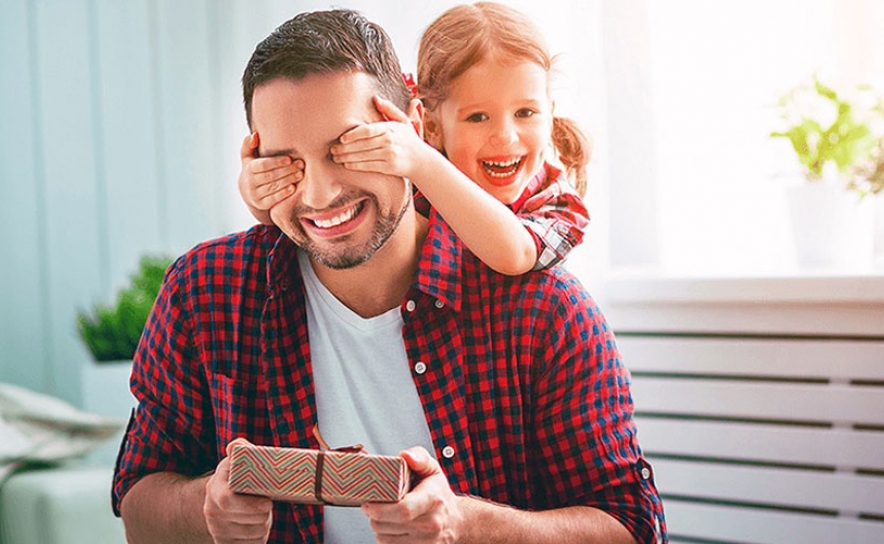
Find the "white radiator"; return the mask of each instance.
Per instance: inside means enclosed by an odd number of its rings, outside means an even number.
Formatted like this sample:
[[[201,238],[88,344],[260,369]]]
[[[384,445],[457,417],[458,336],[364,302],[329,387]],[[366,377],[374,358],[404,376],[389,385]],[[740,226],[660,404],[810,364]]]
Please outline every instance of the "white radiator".
[[[805,304],[797,300],[751,300],[729,301],[726,295],[710,297],[708,291],[699,298],[641,301],[630,295],[611,302],[611,318],[625,364],[632,374],[640,443],[654,467],[655,480],[663,499],[672,543],[831,544],[884,544],[884,333],[884,303],[878,300]],[[877,323],[870,326],[864,317],[875,314]],[[858,334],[848,334],[854,320]]]

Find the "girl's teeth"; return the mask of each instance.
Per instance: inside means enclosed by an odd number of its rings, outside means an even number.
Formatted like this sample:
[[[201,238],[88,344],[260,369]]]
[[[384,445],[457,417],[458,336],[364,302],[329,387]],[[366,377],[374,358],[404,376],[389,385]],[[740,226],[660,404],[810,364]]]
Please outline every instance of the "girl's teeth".
[[[514,159],[505,162],[489,161],[485,161],[488,165],[492,166],[501,167],[501,168],[511,166],[518,163],[520,159]]]
[[[493,177],[501,177],[499,178],[507,177],[515,173],[519,166],[522,158],[516,158],[511,160],[499,162],[500,161],[482,161],[483,167],[487,173]]]

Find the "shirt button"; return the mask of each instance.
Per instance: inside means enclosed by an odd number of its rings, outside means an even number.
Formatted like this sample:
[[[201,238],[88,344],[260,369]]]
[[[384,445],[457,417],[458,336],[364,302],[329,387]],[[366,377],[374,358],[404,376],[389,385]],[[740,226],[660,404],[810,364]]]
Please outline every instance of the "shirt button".
[[[440,300],[437,299],[434,303],[435,307],[439,309],[443,308],[444,307],[444,303]]]
[[[420,361],[415,364],[415,365],[414,369],[417,374],[421,375],[425,373],[427,369],[427,365],[424,362]]]
[[[641,477],[645,480],[649,479],[651,476],[651,471],[649,468],[645,467],[641,469]]]
[[[280,289],[283,291],[287,291],[288,287],[288,281],[282,281],[280,284]]]
[[[406,311],[411,312],[415,310],[416,304],[413,300],[408,300],[406,303]]]
[[[454,457],[455,453],[455,451],[453,447],[449,446],[445,446],[442,451],[442,455],[447,459],[450,459]]]

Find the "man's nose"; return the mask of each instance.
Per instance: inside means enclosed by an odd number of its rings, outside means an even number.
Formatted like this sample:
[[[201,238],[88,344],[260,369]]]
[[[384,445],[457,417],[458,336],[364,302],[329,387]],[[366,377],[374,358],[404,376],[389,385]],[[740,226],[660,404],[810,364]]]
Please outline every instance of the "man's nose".
[[[326,208],[341,194],[342,188],[338,178],[344,168],[330,159],[318,161],[307,161],[304,170],[304,177],[298,184],[303,204],[319,211]]]

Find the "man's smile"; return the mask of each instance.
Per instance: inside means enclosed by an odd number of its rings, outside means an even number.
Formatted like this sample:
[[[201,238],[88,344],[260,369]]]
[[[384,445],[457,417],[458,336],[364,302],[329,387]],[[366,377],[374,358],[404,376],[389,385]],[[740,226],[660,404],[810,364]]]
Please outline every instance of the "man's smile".
[[[325,236],[335,236],[348,233],[355,229],[361,222],[360,220],[366,207],[366,200],[362,199],[355,203],[346,207],[319,214],[313,214],[309,217],[301,217],[301,222],[312,232]]]
[[[319,218],[307,219],[313,222],[314,225],[320,228],[326,229],[334,227],[350,220],[359,213],[364,206],[364,202],[360,202],[328,218]]]

